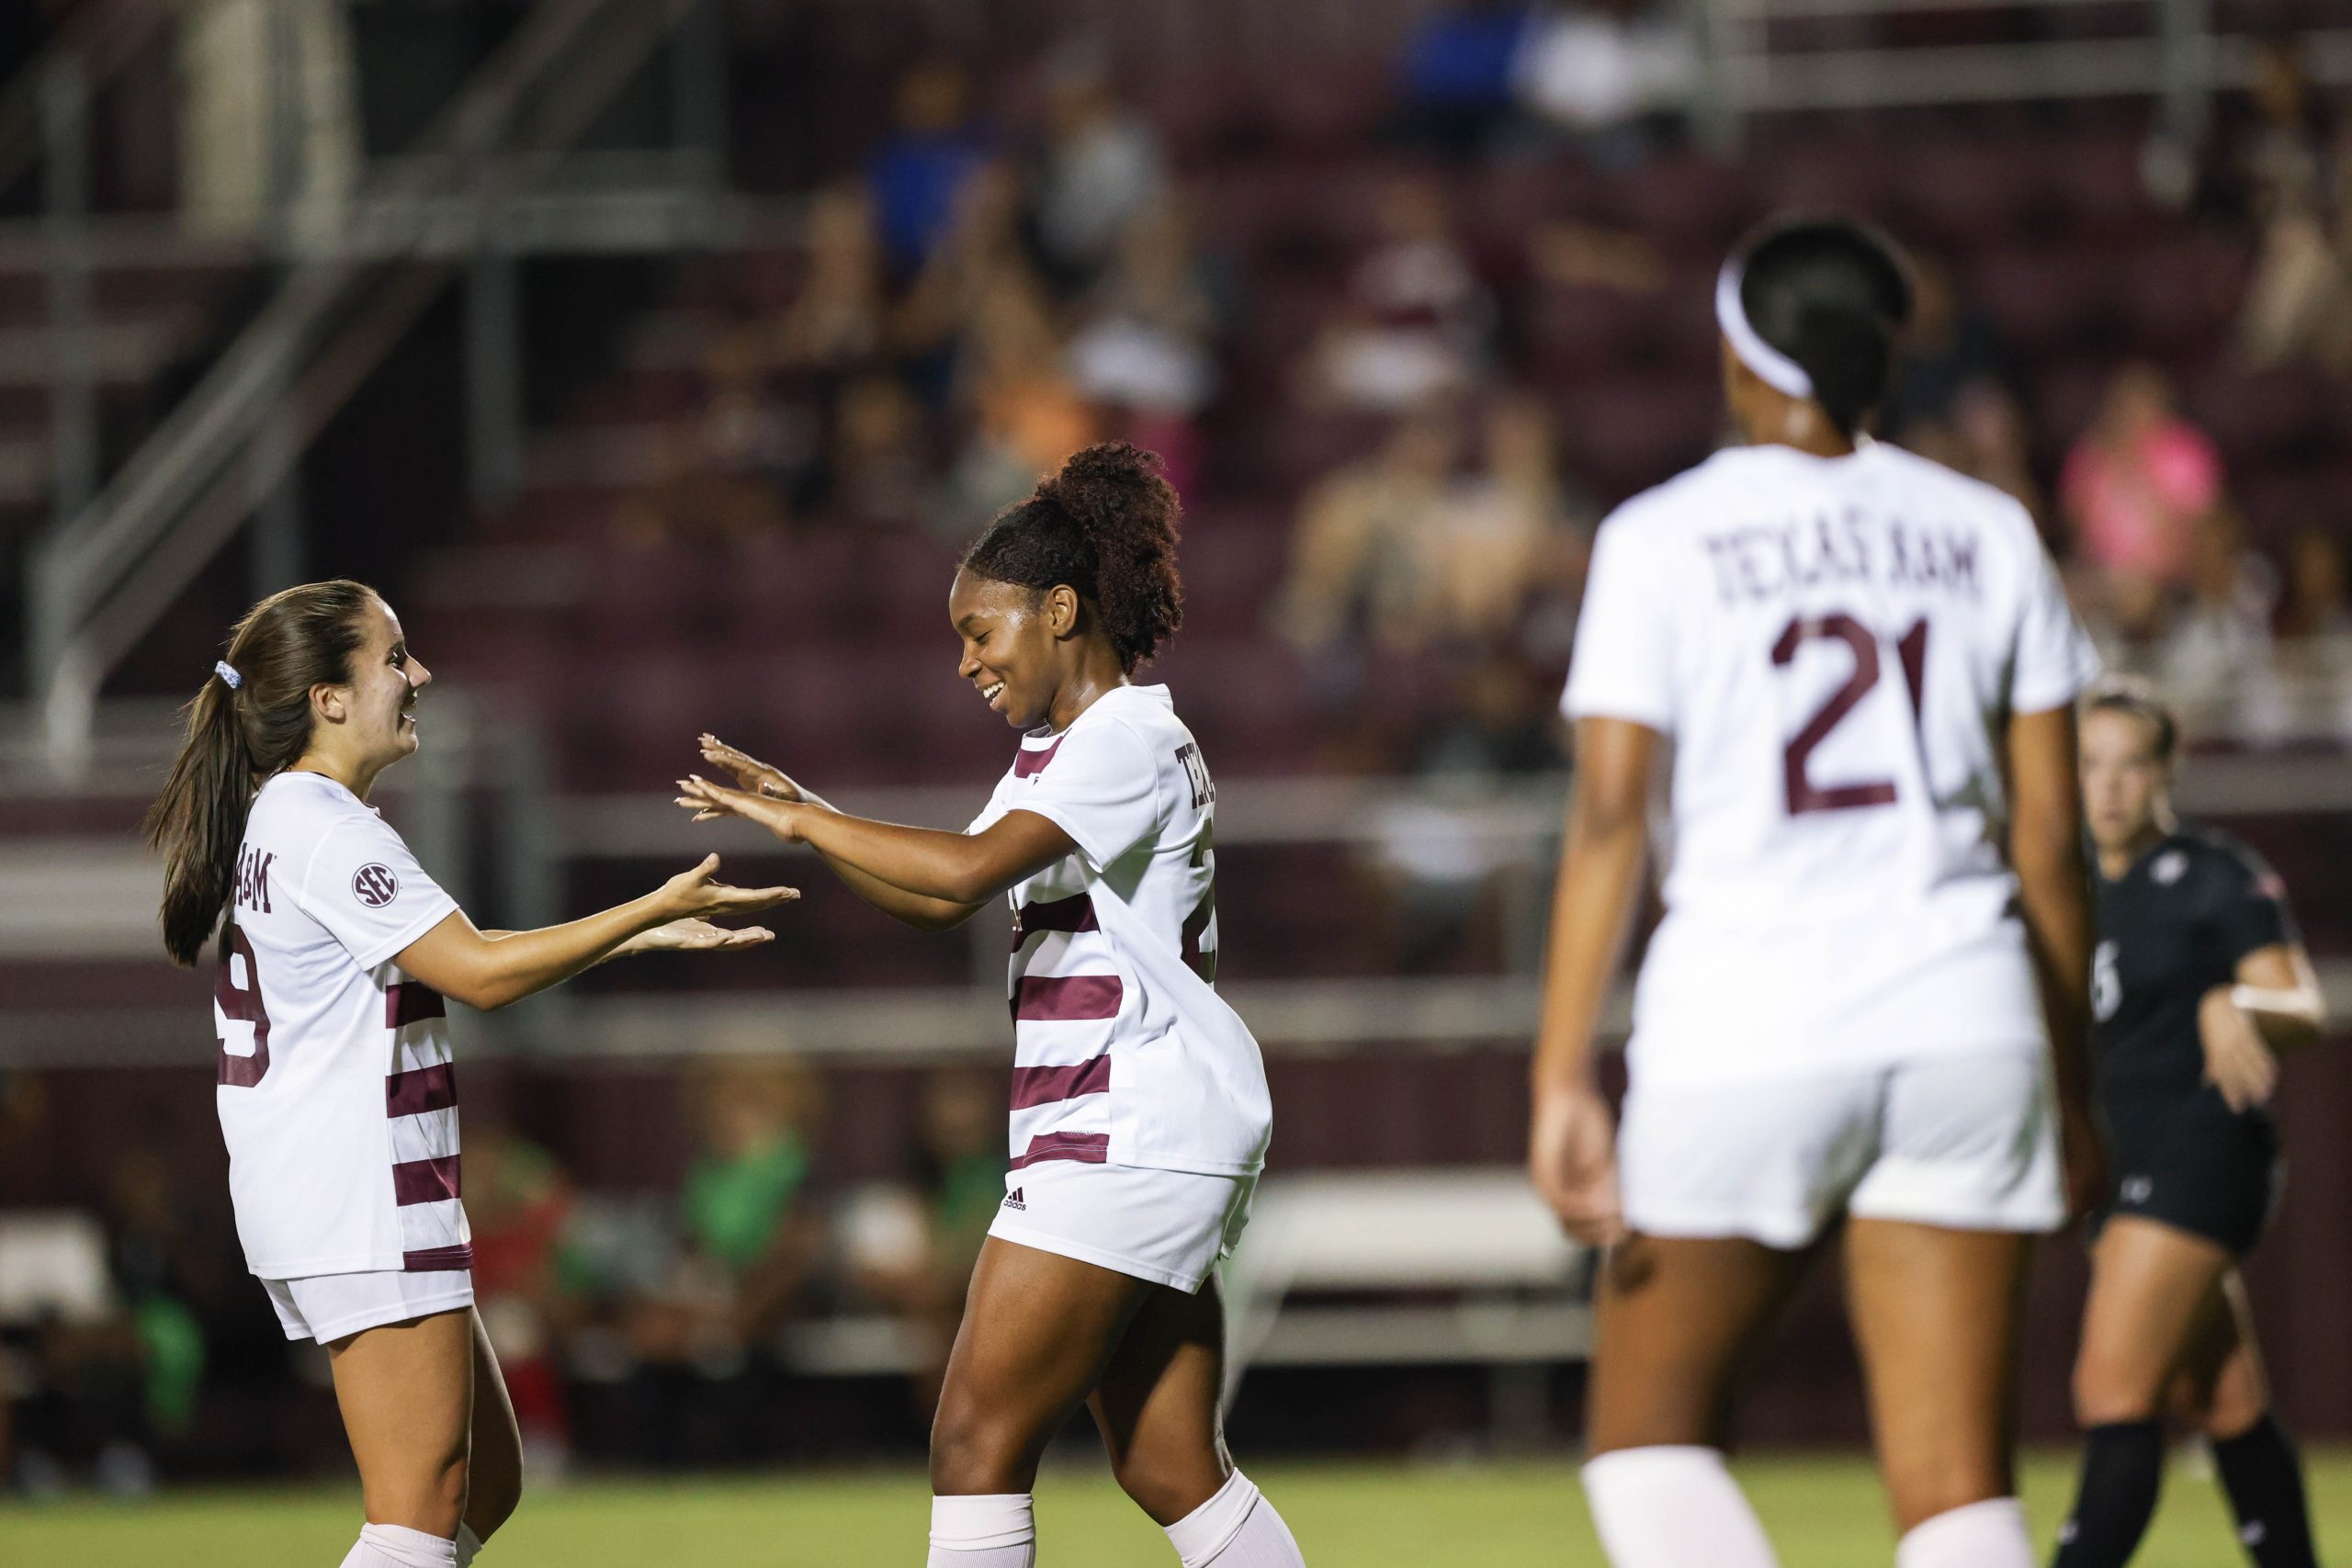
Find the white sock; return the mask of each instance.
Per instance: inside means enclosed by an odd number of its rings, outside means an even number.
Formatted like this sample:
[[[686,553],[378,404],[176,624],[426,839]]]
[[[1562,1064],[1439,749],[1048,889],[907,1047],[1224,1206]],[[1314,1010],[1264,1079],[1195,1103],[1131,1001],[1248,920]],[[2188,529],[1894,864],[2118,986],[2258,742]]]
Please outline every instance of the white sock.
[[[457,1562],[454,1540],[401,1527],[371,1523],[365,1526],[352,1550],[343,1562],[342,1568],[448,1568]]]
[[[1237,1469],[1212,1497],[1165,1530],[1184,1568],[1204,1568],[1213,1562],[1219,1568],[1305,1568],[1303,1554],[1280,1515],[1253,1483]]]
[[[928,1568],[1032,1568],[1035,1561],[1035,1535],[1031,1495],[1000,1495],[933,1496]]]
[[[1719,1450],[1705,1447],[1660,1445],[1611,1451],[1587,1462],[1581,1474],[1597,1532],[1612,1568],[1778,1568],[1778,1558]]]
[[[475,1557],[482,1549],[483,1541],[471,1527],[461,1522],[454,1543],[457,1568],[469,1568]]]
[[[1926,1520],[1903,1536],[1896,1548],[1896,1568],[2033,1568],[2035,1558],[2021,1502],[2012,1496],[1988,1500],[1952,1509]]]

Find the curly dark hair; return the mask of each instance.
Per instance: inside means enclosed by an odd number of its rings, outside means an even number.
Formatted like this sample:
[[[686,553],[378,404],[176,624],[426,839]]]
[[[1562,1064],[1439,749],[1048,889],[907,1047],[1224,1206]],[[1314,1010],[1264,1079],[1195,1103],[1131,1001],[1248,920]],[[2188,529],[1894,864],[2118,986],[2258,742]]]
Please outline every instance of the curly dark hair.
[[[1159,457],[1121,440],[1091,446],[1069,457],[1057,473],[1043,480],[1030,497],[1001,513],[965,553],[961,569],[986,578],[1043,592],[1065,583],[1093,606],[1104,635],[1127,672],[1152,657],[1182,624],[1182,589],[1175,560],[1182,503],[1162,474]]]

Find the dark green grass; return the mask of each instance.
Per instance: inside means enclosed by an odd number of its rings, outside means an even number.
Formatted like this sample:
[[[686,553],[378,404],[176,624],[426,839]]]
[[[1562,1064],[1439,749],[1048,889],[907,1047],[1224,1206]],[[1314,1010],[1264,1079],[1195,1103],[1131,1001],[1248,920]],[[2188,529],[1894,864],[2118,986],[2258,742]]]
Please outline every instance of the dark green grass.
[[[480,1568],[921,1568],[929,1498],[920,1473],[896,1471],[799,1473],[675,1481],[598,1479],[539,1490],[483,1554]],[[1316,1568],[1527,1568],[1601,1563],[1568,1461],[1450,1465],[1364,1462],[1252,1468],[1278,1502]],[[334,1568],[358,1524],[356,1486],[175,1492],[138,1505],[80,1500],[42,1505],[0,1504],[0,1565],[19,1568]],[[1894,1540],[1871,1470],[1858,1455],[1744,1459],[1738,1468],[1790,1568],[1887,1568]],[[1091,1464],[1050,1470],[1039,1485],[1040,1562],[1050,1568],[1168,1568],[1175,1560],[1164,1539]],[[2135,1568],[2222,1568],[2242,1562],[2216,1488],[2189,1466],[2177,1466],[2169,1477],[2163,1511]],[[2352,1540],[2352,1453],[2321,1450],[2312,1457],[2312,1487],[2323,1544]],[[2028,1464],[2025,1490],[2038,1540],[2046,1546],[2071,1493],[2071,1459],[2052,1452]]]

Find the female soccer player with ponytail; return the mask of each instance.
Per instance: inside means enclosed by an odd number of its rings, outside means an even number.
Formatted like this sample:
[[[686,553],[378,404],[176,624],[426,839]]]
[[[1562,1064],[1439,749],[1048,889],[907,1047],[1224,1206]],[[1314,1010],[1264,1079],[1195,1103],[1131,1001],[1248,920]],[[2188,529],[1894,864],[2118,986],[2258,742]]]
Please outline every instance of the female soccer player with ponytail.
[[[1740,1371],[1828,1229],[1842,1221],[1849,1307],[1867,1374],[1874,1438],[1900,1531],[1898,1568],[2030,1568],[2032,1553],[2011,1474],[2018,1301],[2030,1238],[2094,1197],[2098,1173],[2086,1053],[2090,925],[2076,791],[2074,701],[2096,670],[2030,517],[2005,495],[1868,436],[1910,302],[1903,265],[1874,231],[1844,220],[1796,220],[1751,237],[1723,269],[1716,298],[1729,413],[1747,442],[1626,504],[1600,530],[1563,705],[1577,724],[1577,763],[1534,1066],[1531,1177],[1572,1232],[1611,1248],[1600,1274],[1585,1481],[1603,1545],[1616,1568],[1768,1568],[1775,1557],[1722,1455]],[[1622,1128],[1595,1087],[1591,1056],[1603,998],[1640,886],[1655,766],[1670,752],[1671,865],[1637,987]]]
[[[1122,1486],[1165,1529],[1184,1568],[1302,1568],[1301,1552],[1272,1504],[1231,1464],[1221,1438],[1222,1314],[1211,1270],[1241,1233],[1268,1141],[1271,1110],[1256,1042],[1213,987],[1217,943],[1212,844],[1215,787],[1165,686],[1133,686],[1128,677],[1178,626],[1177,499],[1146,454],[1117,443],[1087,449],[992,523],[963,558],[947,606],[964,652],[958,673],[1023,736],[1012,767],[967,833],[896,827],[844,815],[777,772],[706,736],[703,754],[746,787],[683,780],[681,804],[705,815],[739,815],[813,849],[865,899],[911,926],[944,931],[1003,895],[1013,915],[1011,987],[1015,1039],[1009,1190],[976,1267],[933,1431],[931,1568],[1027,1568],[1036,1557],[1030,1494],[1044,1446],[1080,1403],[1094,1416]]]
[[[288,1337],[322,1343],[362,1483],[366,1522],[344,1568],[461,1568],[518,1503],[520,1440],[493,1354],[472,1306],[469,1235],[460,1199],[457,1093],[443,998],[490,1010],[524,998],[622,952],[748,947],[770,939],[763,929],[721,930],[705,918],[758,912],[797,896],[791,888],[740,889],[715,882],[716,855],[643,897],[571,924],[524,932],[479,931],[366,802],[378,774],[418,748],[415,705],[432,675],[411,653],[390,606],[363,584],[340,580],[289,588],[253,607],[188,711],[187,738],[145,828],[164,856],[164,942],[175,962],[192,964],[219,928],[217,1105],[230,1155],[232,1203],[249,1267],[263,1281]]]
[[[2161,1490],[2166,1414],[2203,1434],[2256,1568],[2313,1568],[2316,1561],[2299,1454],[2271,1409],[2240,1263],[2256,1243],[2278,1199],[2282,1169],[2278,1129],[2265,1106],[2277,1082],[2277,1051],[2312,1043],[2325,1029],[2324,998],[2277,874],[2234,840],[2176,821],[2170,802],[2179,728],[2171,711],[2144,682],[2104,682],[2084,705],[2081,750],[2086,813],[2098,858],[2098,936],[2093,987],[2099,1100],[2115,1143],[2115,1191],[2092,1252],[2094,1273],[2074,1379],[2076,1411],[2086,1438],[2077,1498],[2052,1568],[2121,1568],[2136,1551]]]

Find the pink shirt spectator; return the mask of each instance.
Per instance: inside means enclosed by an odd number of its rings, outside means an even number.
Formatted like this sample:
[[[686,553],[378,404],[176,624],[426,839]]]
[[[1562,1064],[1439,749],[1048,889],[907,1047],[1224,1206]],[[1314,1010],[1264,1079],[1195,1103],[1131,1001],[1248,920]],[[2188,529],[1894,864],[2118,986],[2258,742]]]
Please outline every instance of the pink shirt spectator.
[[[2151,424],[2119,448],[2086,435],[2070,454],[2060,480],[2063,500],[2077,528],[2077,547],[2083,557],[2104,570],[2142,575],[2174,583],[2186,580],[2194,525],[2221,499],[2222,473],[2219,455],[2209,438],[2185,422],[2168,417]]]

